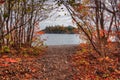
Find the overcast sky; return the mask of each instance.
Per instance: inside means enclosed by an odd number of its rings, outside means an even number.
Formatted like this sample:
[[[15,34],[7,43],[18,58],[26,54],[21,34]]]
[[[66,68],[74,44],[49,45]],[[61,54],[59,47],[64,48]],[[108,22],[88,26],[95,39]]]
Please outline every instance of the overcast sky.
[[[72,25],[70,26],[74,26],[76,25],[72,23],[72,19],[66,8],[62,5],[60,7],[54,10],[49,14],[49,18],[47,18],[47,19],[42,21],[41,23],[40,21],[40,29],[43,29],[47,26],[62,25],[67,26]],[[62,8],[62,9],[61,10],[61,8]]]

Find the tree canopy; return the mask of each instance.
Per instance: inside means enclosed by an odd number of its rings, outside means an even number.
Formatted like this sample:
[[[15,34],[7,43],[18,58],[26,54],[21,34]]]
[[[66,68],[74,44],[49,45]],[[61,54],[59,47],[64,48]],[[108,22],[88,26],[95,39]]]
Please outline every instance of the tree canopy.
[[[104,56],[109,53],[105,49],[109,47],[106,47],[111,40],[109,39],[113,36],[117,37],[117,39],[119,40],[115,41],[119,43],[120,39],[120,33],[119,29],[120,25],[119,26],[120,22],[120,1],[118,0],[79,0],[81,1],[75,0],[65,0],[67,1],[62,0],[58,0],[59,5],[60,4],[63,4],[67,9],[75,23],[77,24],[78,28],[83,36],[84,34],[83,38],[89,42],[87,43],[90,43],[99,55]],[[112,30],[115,29],[117,30]]]
[[[48,0],[0,0],[0,48],[4,47],[5,46],[9,46],[7,47],[14,46],[15,48],[18,47],[18,48],[22,45],[27,45],[31,46],[34,36],[35,37],[34,33],[39,27],[39,22],[47,18],[48,16],[48,14],[53,8],[51,4],[47,4],[46,1]]]

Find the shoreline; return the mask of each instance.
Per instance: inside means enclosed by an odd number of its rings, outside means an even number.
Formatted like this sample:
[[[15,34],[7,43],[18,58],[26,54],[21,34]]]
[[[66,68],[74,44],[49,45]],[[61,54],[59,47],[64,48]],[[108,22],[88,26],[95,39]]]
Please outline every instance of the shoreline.
[[[45,45],[43,46],[54,47],[68,47],[75,46],[79,46],[79,44],[66,44],[68,45],[64,44],[66,45]]]

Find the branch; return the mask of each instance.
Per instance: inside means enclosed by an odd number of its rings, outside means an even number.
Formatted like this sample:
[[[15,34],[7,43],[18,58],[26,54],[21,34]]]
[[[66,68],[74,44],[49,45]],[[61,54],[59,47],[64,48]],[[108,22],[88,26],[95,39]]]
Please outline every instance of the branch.
[[[74,13],[72,9],[66,5],[64,3],[65,8],[66,7],[72,18],[76,23],[79,27],[77,28],[80,28],[84,33],[89,40],[95,51],[101,56],[101,53],[100,52],[96,47],[92,40],[88,34],[84,29],[78,22],[74,17],[73,15]],[[73,13],[72,14],[72,12],[73,12]],[[75,16],[76,16],[76,15],[75,14]]]

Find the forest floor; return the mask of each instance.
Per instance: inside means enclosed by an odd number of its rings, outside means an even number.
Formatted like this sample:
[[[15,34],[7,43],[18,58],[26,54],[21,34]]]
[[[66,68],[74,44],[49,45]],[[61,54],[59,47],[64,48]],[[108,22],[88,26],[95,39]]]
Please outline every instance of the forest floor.
[[[0,80],[73,80],[72,78],[75,72],[71,65],[70,60],[72,55],[76,52],[76,48],[77,46],[72,45],[72,46],[70,45],[68,46],[48,46],[48,47],[44,54],[43,54],[39,56],[34,57],[22,56],[23,57],[19,56],[10,57],[6,55],[5,55],[0,58]]]
[[[37,49],[41,52],[39,53],[41,54],[37,56],[28,56],[30,55],[26,54],[25,55],[26,51],[32,54],[36,54],[37,50],[33,49],[34,48],[24,49],[24,48],[21,50],[19,51],[24,53],[24,55],[20,54],[21,55],[10,55],[8,54],[0,56],[0,80],[120,80],[120,48],[116,49],[117,48],[113,47],[115,45],[110,44],[110,50],[109,54],[105,57],[101,57],[97,55],[97,54],[93,49],[92,51],[92,47],[87,45],[88,44],[82,44],[78,46],[76,45],[52,46],[48,46],[48,47],[41,50]],[[106,50],[108,50],[107,47]],[[42,52],[44,52],[45,53],[41,53]]]

